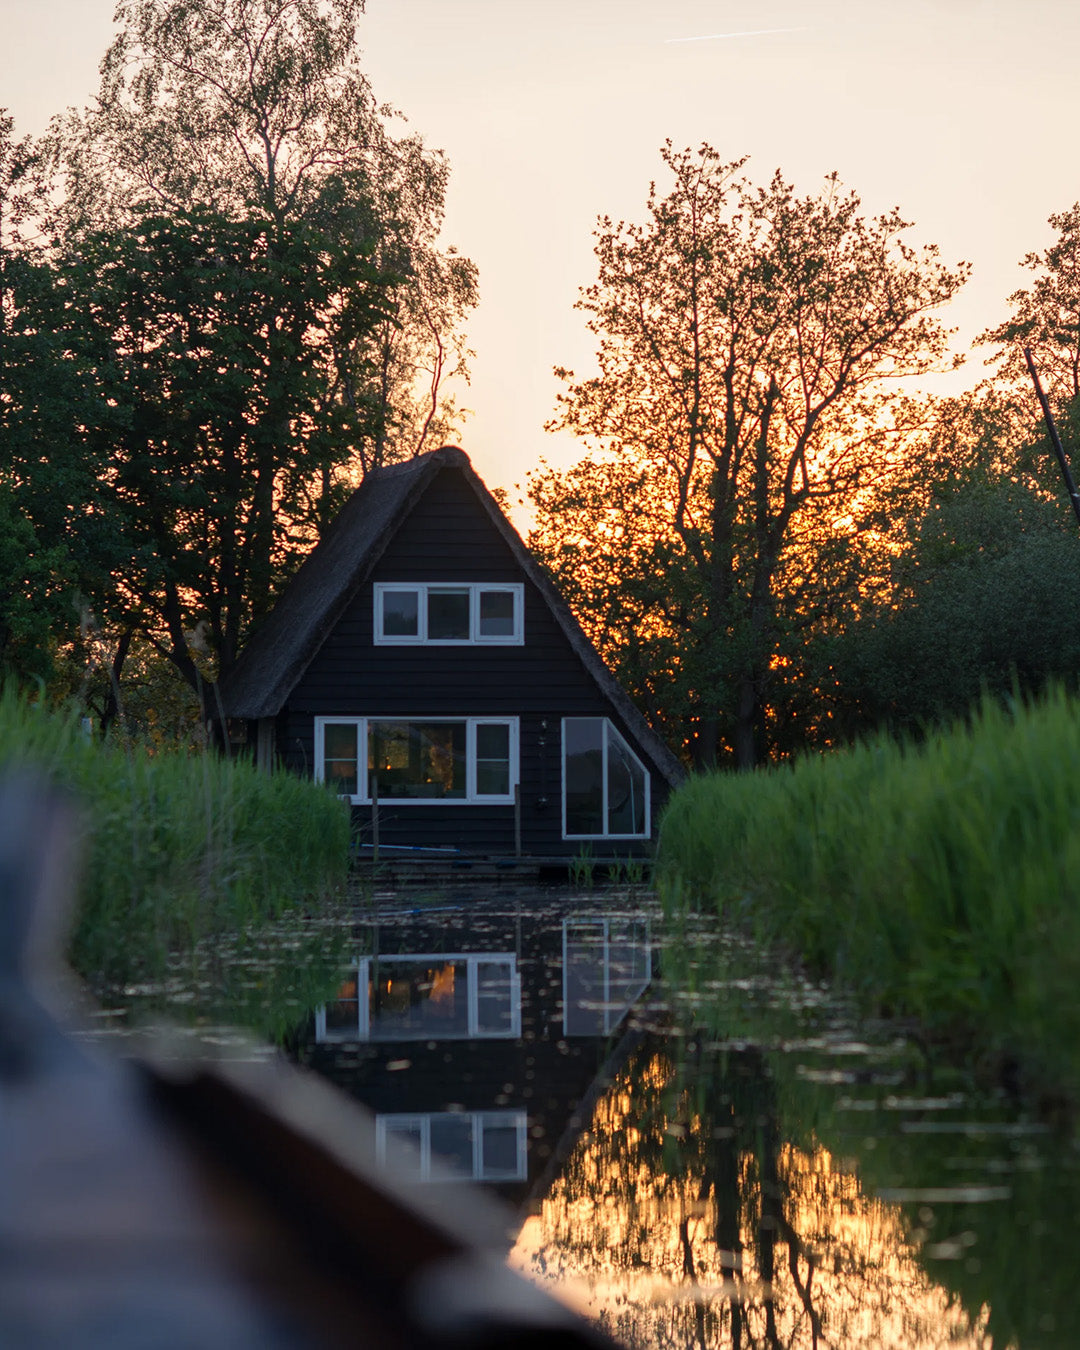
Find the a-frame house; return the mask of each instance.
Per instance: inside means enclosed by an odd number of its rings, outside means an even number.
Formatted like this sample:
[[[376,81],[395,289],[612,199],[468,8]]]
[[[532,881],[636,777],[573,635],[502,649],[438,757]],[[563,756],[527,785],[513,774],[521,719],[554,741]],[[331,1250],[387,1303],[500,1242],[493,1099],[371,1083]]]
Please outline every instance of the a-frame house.
[[[469,855],[620,858],[648,852],[659,808],[682,775],[681,766],[629,700],[460,448],[447,447],[368,474],[255,632],[221,690],[224,714],[233,722],[242,721],[260,762],[329,781],[350,800],[362,831],[376,813],[383,848],[456,848]]]

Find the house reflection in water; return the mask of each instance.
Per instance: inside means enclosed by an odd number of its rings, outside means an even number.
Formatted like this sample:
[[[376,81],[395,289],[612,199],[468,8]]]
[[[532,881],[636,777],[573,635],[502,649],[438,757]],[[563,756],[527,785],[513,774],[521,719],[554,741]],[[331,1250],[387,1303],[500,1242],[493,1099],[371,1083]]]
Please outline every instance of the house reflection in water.
[[[490,1183],[505,1197],[519,1203],[531,1194],[554,1160],[568,1151],[583,1124],[575,1112],[608,1057],[621,1024],[650,981],[652,968],[647,919],[614,915],[459,910],[382,916],[359,934],[363,951],[332,1002],[317,1010],[301,1059],[367,1105],[376,1115],[376,1147],[384,1158],[388,1150],[418,1178],[447,1180],[448,1175]]]

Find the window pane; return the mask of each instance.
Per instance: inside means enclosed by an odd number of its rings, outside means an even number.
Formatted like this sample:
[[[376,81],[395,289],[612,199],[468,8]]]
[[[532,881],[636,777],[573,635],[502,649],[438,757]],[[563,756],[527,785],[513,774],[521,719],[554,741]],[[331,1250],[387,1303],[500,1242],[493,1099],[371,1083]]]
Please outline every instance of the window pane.
[[[324,723],[324,778],[340,795],[354,795],[357,791],[357,726],[353,723]]]
[[[428,592],[428,639],[433,641],[468,640],[470,636],[470,591],[466,588],[442,589],[431,588]]]
[[[468,1036],[468,1007],[467,968],[465,962],[406,961],[381,958],[373,968],[374,976],[371,986],[370,1031],[372,1039],[382,1040]]]
[[[479,636],[484,637],[512,637],[514,633],[515,602],[516,596],[512,591],[481,590],[479,594]]]
[[[357,1039],[359,1035],[359,1004],[356,978],[352,977],[343,982],[334,1000],[325,1004],[325,1036],[327,1040]]]
[[[514,1009],[513,1004],[515,991],[512,964],[507,961],[483,961],[477,963],[477,1031],[483,1034],[512,1034]]]
[[[604,1034],[606,1030],[605,983],[606,935],[604,921],[564,921],[565,961],[563,975],[564,1029],[567,1036]]]
[[[417,590],[383,590],[382,595],[382,632],[384,636],[415,637],[419,635],[419,599]]]
[[[341,759],[351,758],[355,761],[357,744],[356,725],[352,723],[329,723],[324,725],[324,747],[326,758]]]
[[[385,1119],[384,1127],[386,1142],[395,1141],[390,1147],[394,1152],[393,1160],[399,1170],[409,1177],[420,1178],[422,1171],[422,1123],[414,1118],[401,1121]],[[404,1146],[400,1157],[394,1148],[395,1144]]]
[[[510,751],[510,726],[505,723],[479,723],[476,728],[477,759],[497,759],[508,760]]]
[[[511,791],[510,772],[510,727],[504,723],[481,723],[476,726],[476,790],[478,795],[499,796],[509,796]]]
[[[473,1116],[463,1113],[447,1114],[432,1115],[430,1123],[430,1143],[432,1156],[470,1177],[474,1175],[473,1148]]]
[[[481,1177],[488,1180],[511,1179],[524,1175],[519,1159],[519,1131],[515,1121],[496,1121],[484,1121],[482,1128],[482,1148]]]
[[[571,835],[600,835],[604,834],[602,742],[604,723],[601,718],[567,718],[564,723],[564,781],[566,812],[566,834]]]
[[[499,796],[508,797],[510,793],[510,772],[508,763],[484,763],[478,762],[476,786],[477,794],[483,796]]]
[[[645,771],[635,759],[617,731],[608,724],[607,792],[608,796],[607,829],[610,835],[642,835],[646,832],[645,811]]]
[[[464,798],[466,794],[466,722],[398,723],[372,721],[369,728],[369,761],[377,776],[380,799]]]

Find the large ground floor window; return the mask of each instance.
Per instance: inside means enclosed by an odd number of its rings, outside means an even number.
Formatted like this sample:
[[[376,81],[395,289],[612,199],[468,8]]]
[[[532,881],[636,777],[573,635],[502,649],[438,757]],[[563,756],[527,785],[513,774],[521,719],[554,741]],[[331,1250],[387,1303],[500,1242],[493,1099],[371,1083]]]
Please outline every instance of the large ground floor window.
[[[356,970],[345,979],[334,1000],[315,1010],[316,1042],[518,1038],[521,1024],[521,984],[515,955],[508,953],[465,953],[461,954],[404,954],[360,958]]]
[[[569,717],[563,719],[563,838],[643,838],[648,836],[650,827],[649,774],[622,736],[606,717]]]
[[[380,802],[512,803],[519,775],[518,724],[517,718],[421,718],[319,717],[315,719],[315,777],[332,784],[355,804],[370,804],[376,791]]]

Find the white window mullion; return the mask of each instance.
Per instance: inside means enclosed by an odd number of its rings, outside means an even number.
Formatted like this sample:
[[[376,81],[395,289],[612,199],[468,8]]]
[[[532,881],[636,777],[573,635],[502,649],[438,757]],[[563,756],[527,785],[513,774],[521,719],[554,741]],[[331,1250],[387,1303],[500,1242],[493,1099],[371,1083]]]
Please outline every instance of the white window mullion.
[[[370,959],[365,957],[358,962],[357,983],[358,1007],[358,1039],[366,1043],[370,1038],[371,965]]]
[[[521,992],[521,978],[515,959],[510,965],[511,1015],[511,1035],[515,1038],[519,1038],[521,1034],[521,1009],[522,1005]]]
[[[466,800],[470,802],[474,801],[477,795],[476,750],[476,732],[477,724],[476,719],[469,718],[466,724]]]
[[[466,957],[466,964],[468,1033],[471,1038],[475,1038],[479,1033],[478,984],[478,969],[475,957]]]

